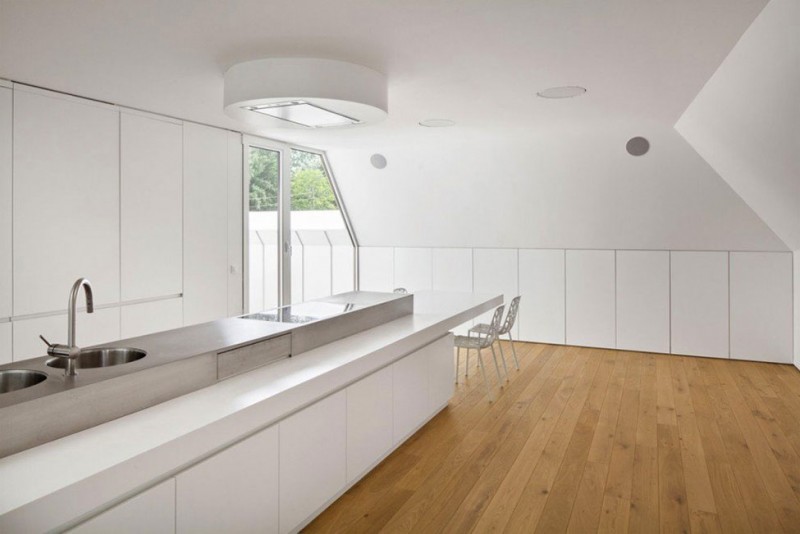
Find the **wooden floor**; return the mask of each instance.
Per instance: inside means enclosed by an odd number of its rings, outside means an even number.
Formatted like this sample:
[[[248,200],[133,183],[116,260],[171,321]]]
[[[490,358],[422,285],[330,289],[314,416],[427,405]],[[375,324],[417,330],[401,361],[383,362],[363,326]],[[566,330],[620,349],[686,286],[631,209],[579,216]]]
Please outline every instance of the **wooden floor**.
[[[800,372],[790,366],[534,344],[517,344],[522,370],[510,372],[510,381],[498,392],[494,367],[488,366],[498,398],[490,404],[473,362],[467,383],[459,385],[449,406],[308,526],[308,532],[576,532],[613,531],[646,532],[800,532]]]

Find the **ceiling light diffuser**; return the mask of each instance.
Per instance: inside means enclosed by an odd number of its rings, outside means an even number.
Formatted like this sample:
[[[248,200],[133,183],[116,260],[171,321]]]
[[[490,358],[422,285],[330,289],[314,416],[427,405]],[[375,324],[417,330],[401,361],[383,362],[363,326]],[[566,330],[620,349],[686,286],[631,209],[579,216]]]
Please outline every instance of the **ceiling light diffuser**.
[[[578,86],[561,86],[557,87],[552,87],[544,90],[537,93],[537,96],[550,99],[556,99],[571,98],[585,94],[588,90],[586,88]]]

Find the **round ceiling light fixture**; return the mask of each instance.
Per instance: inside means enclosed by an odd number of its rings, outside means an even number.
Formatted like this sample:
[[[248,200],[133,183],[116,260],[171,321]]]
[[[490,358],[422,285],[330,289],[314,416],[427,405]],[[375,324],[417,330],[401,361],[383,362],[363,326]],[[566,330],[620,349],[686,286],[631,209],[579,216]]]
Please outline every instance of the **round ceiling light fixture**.
[[[387,79],[385,75],[363,66],[340,61],[314,58],[272,58],[245,62],[232,66],[224,75],[224,111],[231,117],[254,125],[275,128],[310,129],[344,127],[377,122],[387,117],[388,105]]]
[[[579,86],[560,86],[558,87],[553,87],[537,92],[538,97],[550,99],[558,99],[571,98],[583,95],[587,92],[586,88]]]
[[[447,119],[435,119],[426,119],[419,122],[420,126],[433,128],[444,127],[451,127],[455,125],[454,121]]]
[[[370,162],[373,167],[377,169],[384,169],[387,165],[387,160],[385,156],[381,154],[377,153],[370,156]]]
[[[641,156],[645,154],[649,151],[650,145],[649,141],[645,138],[640,136],[630,138],[626,144],[626,150],[630,155],[635,156]]]

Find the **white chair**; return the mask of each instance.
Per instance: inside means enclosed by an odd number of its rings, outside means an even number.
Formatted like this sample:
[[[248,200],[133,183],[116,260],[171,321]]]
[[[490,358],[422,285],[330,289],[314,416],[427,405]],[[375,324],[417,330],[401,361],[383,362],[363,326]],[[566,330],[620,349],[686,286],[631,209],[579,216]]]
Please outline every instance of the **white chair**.
[[[460,350],[463,348],[467,350],[467,355],[466,364],[467,370],[464,375],[467,376],[469,361],[469,351],[473,349],[477,351],[479,366],[486,386],[489,402],[493,401],[493,397],[486,374],[481,353],[482,349],[491,348],[499,378],[499,369],[497,366],[496,356],[493,345],[500,330],[504,306],[500,305],[495,311],[491,322],[485,336],[472,337],[470,336],[455,336],[454,344],[457,348],[456,369],[456,383],[458,383],[458,371],[460,364]]]
[[[511,345],[513,358],[515,363],[516,369],[520,369],[511,332],[515,323],[518,313],[521,296],[516,296],[511,302],[504,322],[497,335],[498,341],[501,335],[507,334]],[[482,323],[473,327],[469,330],[469,334],[476,333],[479,335],[486,335],[490,328],[489,324]],[[498,343],[505,373],[506,380],[508,380],[507,368],[502,345]]]

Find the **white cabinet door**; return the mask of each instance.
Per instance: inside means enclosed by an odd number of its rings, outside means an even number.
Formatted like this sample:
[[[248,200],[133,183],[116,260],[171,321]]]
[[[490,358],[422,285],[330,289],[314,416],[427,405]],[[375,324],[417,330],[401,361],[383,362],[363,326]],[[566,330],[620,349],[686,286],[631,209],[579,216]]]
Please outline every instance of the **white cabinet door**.
[[[228,307],[228,185],[227,181],[228,165],[228,131],[187,123],[184,126],[184,298],[184,323],[190,325],[227,317]]]
[[[728,252],[671,252],[671,352],[677,354],[708,356],[729,358],[729,313]]]
[[[429,414],[429,380],[430,374],[427,350],[422,349],[403,358],[392,365],[393,381],[393,435],[395,444],[402,441],[412,433],[426,418]]]
[[[183,306],[180,298],[162,300],[122,306],[120,310],[121,316],[121,338],[128,338],[145,335],[162,331],[180,328],[183,324]]]
[[[519,292],[522,297],[518,319],[519,327],[519,336],[520,340],[559,344],[565,344],[565,250],[540,250],[520,249],[519,254]]]
[[[670,347],[670,292],[669,251],[618,251],[616,272],[617,276],[617,348],[621,349],[665,353],[669,353]]]
[[[427,353],[429,368],[429,397],[428,416],[446,406],[454,392],[455,375],[453,335],[448,335],[422,349]]]
[[[10,322],[0,323],[0,365],[12,362],[12,326]]]
[[[730,252],[730,358],[783,363],[793,363],[792,280],[793,270],[791,253]]]
[[[13,321],[13,360],[17,361],[46,355],[46,347],[39,338],[41,334],[52,343],[66,343],[68,319],[66,313],[57,315]],[[79,312],[76,318],[76,342],[78,346],[85,347],[112,342],[120,339],[120,311],[119,307],[99,309],[91,314]]]
[[[123,112],[121,116],[121,292],[123,301],[180,294],[182,290],[182,164],[182,125],[176,122]]]
[[[394,288],[394,268],[393,264],[394,260],[394,249],[386,247],[359,247],[359,268],[360,290],[367,291],[380,291],[391,292]]]
[[[12,89],[0,88],[0,318],[12,316]]]
[[[229,448],[177,475],[176,529],[178,533],[243,533],[258,532],[271,533],[278,532],[279,524],[278,498],[279,454],[278,427],[273,426]]]
[[[392,367],[389,366],[366,377],[347,388],[347,480],[350,482],[360,477],[366,470],[371,468],[393,445],[392,394]]]
[[[319,512],[345,486],[347,478],[346,459],[346,414],[347,410],[346,391],[342,390],[279,422],[280,442],[280,529],[282,533],[292,531]]]
[[[69,289],[77,278],[85,276],[93,283],[95,304],[117,303],[120,296],[119,213],[119,113],[114,107],[17,87],[14,96],[13,199],[14,267],[14,316],[65,309]]]
[[[474,289],[475,293],[503,294],[506,312],[512,299],[518,295],[518,251],[514,249],[474,249]],[[494,312],[487,312],[476,318],[476,322],[489,323]],[[518,323],[511,334],[518,338]]]
[[[615,251],[601,250],[566,250],[566,342],[571,345],[611,348],[615,348]]]
[[[394,255],[394,288],[400,287],[405,288],[410,292],[424,290],[430,290],[432,287],[432,262],[431,249],[423,248],[395,248]]]
[[[235,316],[243,314],[243,292],[244,288],[243,267],[243,218],[244,202],[243,179],[243,152],[242,137],[240,133],[228,132],[228,241],[228,316]]]
[[[116,534],[134,534],[145,533],[152,534],[175,533],[175,479],[170,479],[129,499],[70,530],[74,534],[104,534],[112,532]]]

